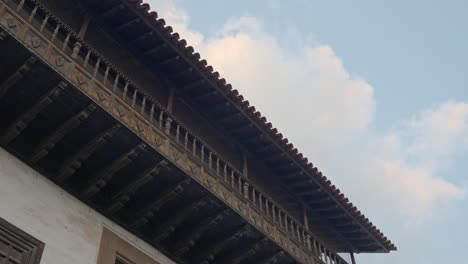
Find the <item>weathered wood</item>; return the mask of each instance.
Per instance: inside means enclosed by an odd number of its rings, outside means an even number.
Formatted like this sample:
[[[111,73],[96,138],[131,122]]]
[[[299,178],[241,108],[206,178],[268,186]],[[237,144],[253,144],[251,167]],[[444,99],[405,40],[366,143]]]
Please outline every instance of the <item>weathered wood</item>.
[[[35,163],[47,155],[50,151],[50,150],[54,148],[57,143],[61,140],[70,132],[77,127],[92,114],[95,110],[97,106],[90,104],[84,109],[69,119],[64,123],[56,129],[48,136],[45,138],[36,146],[29,159],[31,163]]]
[[[128,28],[137,23],[140,23],[141,21],[142,20],[138,17],[137,17],[130,20],[119,25],[115,28],[115,32],[119,32],[124,30]]]
[[[279,263],[280,260],[285,254],[286,253],[282,250],[281,250],[271,255],[266,257],[258,262],[258,264],[272,264]]]
[[[190,203],[186,206],[182,208],[176,213],[171,216],[162,223],[158,223],[157,228],[153,231],[154,235],[152,240],[156,242],[167,238],[171,233],[175,231],[178,226],[180,226],[185,219],[208,203],[208,197],[202,197],[201,199],[195,200],[195,202]]]
[[[197,226],[193,228],[191,232],[177,242],[174,248],[174,250],[177,254],[181,255],[189,251],[195,244],[200,238],[202,234],[210,228],[212,228],[219,223],[226,217],[230,214],[230,209],[224,209],[215,214],[210,216]]]
[[[239,263],[245,259],[254,255],[258,253],[265,245],[265,243],[269,240],[265,237],[254,241],[250,243],[245,243],[242,245],[232,250],[224,259],[228,260],[228,263],[234,264],[238,264]]]
[[[59,84],[55,86],[51,89],[44,95],[31,107],[23,112],[5,131],[0,139],[3,144],[7,144],[17,137],[36,117],[44,108],[52,103],[55,97],[59,96],[64,89],[68,85],[64,82],[60,82]]]
[[[163,205],[177,197],[184,190],[184,186],[190,183],[190,179],[184,179],[176,184],[175,186],[166,189],[166,191],[161,194],[157,199],[153,201],[138,212],[137,212],[132,224],[130,225],[134,228],[138,228],[148,223],[154,216],[155,212],[159,211],[159,210]]]
[[[97,15],[98,18],[101,19],[105,19],[111,16],[124,9],[124,4],[119,4],[117,5],[116,5],[107,9],[103,12]]]
[[[209,92],[201,94],[202,95],[194,96],[191,98],[194,100],[203,101],[205,99],[210,97],[211,96],[219,94],[216,90]]]
[[[62,166],[59,170],[55,180],[60,181],[58,182],[64,181],[74,174],[90,156],[99,149],[103,146],[118,132],[121,127],[121,124],[115,124],[110,128],[99,134],[90,141],[80,149],[71,157],[64,162]]]
[[[122,155],[116,159],[92,176],[85,186],[83,190],[80,192],[80,196],[84,198],[84,199],[88,199],[98,193],[102,188],[106,186],[109,180],[113,177],[115,173],[135,160],[142,151],[146,148],[146,144],[142,143],[126,152]]]
[[[222,235],[222,236],[211,243],[201,252],[197,253],[197,255],[201,256],[202,261],[200,262],[203,264],[208,264],[215,259],[216,255],[227,246],[231,243],[234,243],[235,241],[239,241],[242,236],[249,231],[249,225],[243,224],[232,231]]]
[[[0,98],[2,98],[8,90],[12,87],[20,80],[29,72],[30,72],[34,65],[36,64],[37,60],[36,58],[31,56],[9,77],[0,84]]]
[[[107,211],[112,214],[118,211],[126,205],[130,199],[131,196],[142,187],[153,180],[159,173],[161,169],[167,166],[167,162],[164,160],[159,162],[134,178],[131,182],[125,185],[124,189],[120,191],[111,198],[111,203]]]
[[[167,45],[165,42],[160,42],[162,43],[159,43],[155,45],[147,50],[143,51],[143,54],[146,55],[151,55],[158,52],[159,51],[164,48],[168,46]]]

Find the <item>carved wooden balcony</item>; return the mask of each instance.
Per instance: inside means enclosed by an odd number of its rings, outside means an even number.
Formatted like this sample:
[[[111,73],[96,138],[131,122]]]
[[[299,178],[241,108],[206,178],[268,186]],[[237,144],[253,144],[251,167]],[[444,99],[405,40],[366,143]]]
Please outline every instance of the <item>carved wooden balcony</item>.
[[[36,1],[28,0],[0,0],[0,36],[6,52],[23,49],[23,54],[29,54],[22,65],[0,84],[0,101],[15,96],[11,101],[16,104],[1,103],[3,108],[17,109],[11,114],[3,113],[1,144],[53,180],[95,208],[181,261],[196,258],[201,263],[210,263],[218,257],[236,263],[254,259],[260,263],[347,263],[342,258],[321,242],[300,223],[267,195],[262,192],[211,147],[170,114],[151,96],[84,42],[61,21]],[[62,123],[50,128],[44,128],[35,121],[38,115],[58,102],[70,102],[70,116]],[[32,91],[30,86],[19,91],[32,94],[38,98],[25,97],[24,102],[13,87],[35,68],[41,68],[39,79],[50,84],[42,93]],[[78,145],[69,144],[66,155],[58,151],[67,140],[89,120],[93,120],[94,128],[83,129],[86,139],[76,135]],[[208,228],[221,224],[230,231],[224,236],[220,235],[207,238]],[[132,139],[121,144],[127,147],[121,151],[117,146],[105,147],[117,137],[122,140],[124,136]],[[32,128],[38,131],[49,131],[34,134],[34,145],[21,135],[29,133]],[[93,168],[92,175],[85,180],[79,178],[84,167]],[[107,161],[97,165],[92,159],[100,150]],[[225,247],[235,242],[240,243],[237,251],[228,254]],[[181,226],[182,222],[191,220],[199,226],[191,230]],[[173,179],[161,179],[162,169],[178,176]],[[156,188],[154,182],[156,178],[167,184],[166,188]],[[237,226],[223,222],[238,217],[242,218]],[[170,209],[167,204],[180,204],[180,210]],[[54,161],[60,153],[67,157],[59,162]],[[133,175],[123,184],[124,173]],[[57,113],[57,119],[52,115],[53,122],[58,122],[61,113]],[[135,164],[144,164],[143,169],[137,170]],[[148,193],[154,193],[150,187],[155,189],[153,198],[149,198]],[[106,123],[105,129],[95,122]],[[153,232],[146,234],[149,225]],[[167,212],[166,216],[160,216],[159,212]],[[130,173],[128,168],[134,168],[135,173]],[[74,96],[79,103],[72,103]],[[191,196],[190,191],[199,194]],[[202,239],[202,246],[196,243]],[[197,212],[203,212],[204,218]]]

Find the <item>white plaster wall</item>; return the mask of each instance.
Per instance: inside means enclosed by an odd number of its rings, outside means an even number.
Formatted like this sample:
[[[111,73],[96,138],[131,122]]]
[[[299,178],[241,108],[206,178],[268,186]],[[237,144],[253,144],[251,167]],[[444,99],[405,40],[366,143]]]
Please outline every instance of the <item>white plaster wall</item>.
[[[103,226],[105,226],[162,264],[174,264],[174,262],[152,247],[126,231],[64,191],[46,178],[4,150],[0,147],[0,216],[11,223],[45,243],[41,264],[93,264],[97,263],[97,258]]]

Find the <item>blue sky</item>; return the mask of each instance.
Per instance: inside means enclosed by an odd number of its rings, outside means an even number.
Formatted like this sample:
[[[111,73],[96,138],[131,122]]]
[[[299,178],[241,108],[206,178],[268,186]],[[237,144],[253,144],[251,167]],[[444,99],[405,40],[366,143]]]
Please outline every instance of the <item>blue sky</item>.
[[[399,250],[389,254],[357,255],[357,263],[465,263],[464,251],[468,246],[465,224],[468,220],[468,207],[466,202],[468,138],[468,1],[410,1],[394,0],[338,1],[290,0],[228,1],[150,0],[151,7],[181,34],[225,78],[251,102],[305,154],[398,246]]]

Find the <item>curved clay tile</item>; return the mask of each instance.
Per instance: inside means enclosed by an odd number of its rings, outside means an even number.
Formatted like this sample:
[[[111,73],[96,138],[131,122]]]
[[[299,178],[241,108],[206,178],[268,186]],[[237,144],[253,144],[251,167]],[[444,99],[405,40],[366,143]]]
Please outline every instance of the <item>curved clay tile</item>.
[[[157,21],[160,25],[164,27],[165,25],[165,20],[163,19],[158,19]]]
[[[171,35],[171,39],[172,39],[177,42],[179,42],[177,41],[181,38],[180,37],[178,33],[172,33]]]
[[[156,20],[158,17],[158,13],[155,11],[151,11],[149,14],[150,17],[154,20]]]
[[[180,39],[179,42],[180,47],[185,48],[187,45],[187,43],[185,39]],[[186,50],[186,54],[188,51],[189,50]]]
[[[148,12],[150,9],[150,5],[147,3],[145,3],[141,5],[142,9],[146,12]]]

